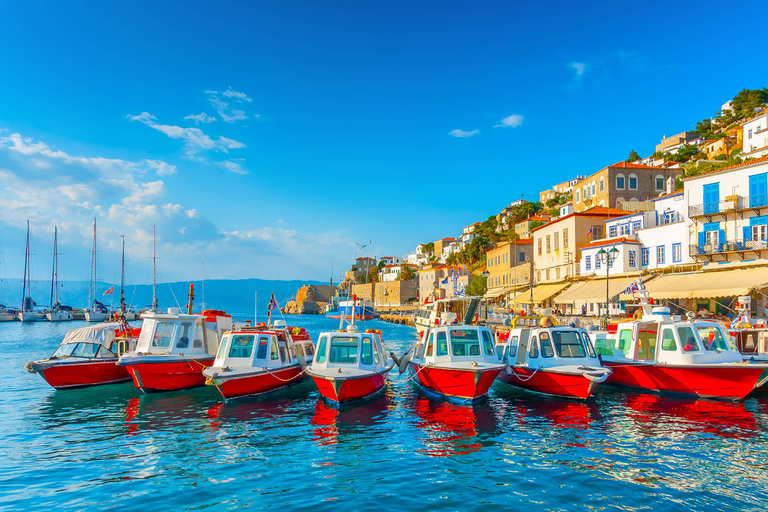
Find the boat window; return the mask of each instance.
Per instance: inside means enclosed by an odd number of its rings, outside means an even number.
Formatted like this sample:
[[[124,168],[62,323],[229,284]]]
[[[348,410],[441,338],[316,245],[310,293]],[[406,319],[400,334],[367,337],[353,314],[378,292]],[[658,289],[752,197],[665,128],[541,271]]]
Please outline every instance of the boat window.
[[[280,359],[282,363],[286,363],[290,361],[289,356],[287,345],[285,341],[281,339],[278,343],[279,349]]]
[[[485,351],[486,355],[494,355],[494,345],[491,333],[487,330],[482,331],[483,335],[483,344]]]
[[[290,344],[288,348],[292,357],[295,359],[297,358],[297,353],[296,348],[294,344]]]
[[[252,356],[255,337],[254,335],[247,335],[240,334],[236,335],[233,335],[230,347],[229,354],[229,358],[249,358]]]
[[[695,352],[700,350],[698,342],[692,328],[688,326],[683,326],[677,328],[679,338],[683,347],[683,352]]]
[[[353,364],[357,363],[358,345],[358,338],[349,336],[335,336],[331,339],[330,352],[330,363],[346,363]]]
[[[516,356],[519,340],[519,336],[513,336],[511,339],[510,343],[508,345],[508,351],[506,355],[511,358]]]
[[[539,336],[541,345],[542,357],[549,358],[554,356],[554,352],[552,346],[549,335],[546,331],[542,331]]]
[[[225,357],[229,339],[230,339],[230,335],[227,335],[222,337],[217,355],[217,358],[220,359]]]
[[[374,363],[377,365],[381,364],[380,352],[379,343],[375,342],[374,342],[373,346],[374,352]]]
[[[741,338],[742,344],[742,351],[755,351],[757,344],[756,340],[757,338],[757,331],[742,331],[737,335]]]
[[[448,356],[448,350],[447,337],[445,332],[438,332],[436,335],[436,356]]]
[[[583,342],[577,331],[553,331],[552,336],[556,351],[559,357],[568,358],[582,358],[586,356],[584,349]]]
[[[416,347],[414,356],[416,359],[420,359],[423,357],[424,351],[424,343],[419,342]]]
[[[538,358],[539,351],[538,348],[537,338],[534,336],[531,340],[530,344],[529,353],[529,358]]]
[[[581,334],[582,339],[587,349],[587,351],[590,357],[595,358],[597,357],[596,353],[589,335],[586,331],[582,331]]]
[[[728,345],[722,334],[721,330],[716,326],[698,325],[697,329],[700,339],[701,339],[705,349],[711,351],[728,351]]]
[[[53,355],[52,358],[58,358],[69,357],[78,344],[76,343],[68,343],[58,347],[58,348]]]
[[[427,357],[431,357],[433,354],[433,345],[434,333],[430,333],[429,340],[427,345],[426,354]]]
[[[628,354],[630,348],[632,337],[632,329],[622,329],[618,337],[618,348],[624,355]]]
[[[203,348],[204,344],[204,329],[202,323],[197,323],[194,328],[193,348]]]
[[[192,325],[192,323],[185,322],[180,324],[180,335],[176,343],[176,348],[184,349],[189,347],[189,336]]]
[[[317,353],[316,362],[320,363],[324,363],[326,360],[326,355],[327,335],[321,336],[318,344],[318,348]]]
[[[96,357],[99,358],[110,358],[115,357],[115,355],[111,350],[104,346],[101,346]]]
[[[152,347],[159,348],[170,348],[174,329],[174,324],[170,322],[158,322],[155,331],[152,343]]]
[[[480,346],[478,333],[478,329],[451,329],[450,333],[451,339],[452,354],[455,356],[480,356]]]
[[[371,365],[373,361],[373,352],[372,341],[369,336],[364,336],[362,340],[361,351],[361,364],[366,365]]]
[[[79,343],[76,349],[72,352],[71,356],[73,357],[94,358],[99,349],[101,345],[92,343]]]
[[[270,350],[270,360],[278,360],[279,358],[277,343],[277,339],[273,336],[271,337]]]
[[[309,344],[305,344],[304,347],[306,353],[308,357],[313,357],[314,355],[314,347],[311,343]]]
[[[662,332],[662,338],[661,349],[664,351],[676,351],[676,345],[672,329],[666,328]]]
[[[650,361],[654,359],[658,327],[656,323],[649,324],[642,324],[638,326],[637,338],[638,354],[638,359]]]

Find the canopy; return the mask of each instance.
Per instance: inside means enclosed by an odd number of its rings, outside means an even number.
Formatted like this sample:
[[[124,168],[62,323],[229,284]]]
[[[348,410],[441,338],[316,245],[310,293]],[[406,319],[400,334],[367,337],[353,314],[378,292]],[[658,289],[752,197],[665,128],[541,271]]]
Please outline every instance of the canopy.
[[[504,293],[505,288],[503,287],[497,287],[486,290],[488,291],[482,296],[487,299],[488,298],[493,298],[497,297],[503,293]]]
[[[120,328],[120,323],[114,322],[110,323],[104,323],[68,331],[61,344],[79,343],[79,342],[100,344],[109,348],[112,342],[115,338],[115,329]]]
[[[562,283],[560,284],[548,284],[538,285],[533,288],[533,303],[531,300],[531,293],[529,288],[522,289],[514,298],[512,302],[520,304],[535,304],[540,303],[558,293],[571,284],[569,283]]]
[[[556,300],[557,304],[592,303],[598,303],[605,302],[606,298],[606,280],[599,278],[578,283],[559,296]],[[624,301],[633,299],[633,295],[627,295],[623,292],[636,281],[638,277],[632,277],[622,276],[620,277],[610,278],[608,284],[608,297],[612,298],[618,295],[620,300]]]
[[[768,266],[759,268],[746,268],[723,271],[665,275],[657,278],[646,287],[651,296],[655,299],[681,299],[727,297],[749,294],[754,289],[768,286]]]

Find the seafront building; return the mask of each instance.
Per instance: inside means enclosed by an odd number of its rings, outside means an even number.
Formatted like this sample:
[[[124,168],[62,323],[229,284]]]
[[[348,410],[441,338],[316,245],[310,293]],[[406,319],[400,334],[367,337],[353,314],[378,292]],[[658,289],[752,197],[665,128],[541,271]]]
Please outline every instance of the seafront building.
[[[530,284],[533,249],[533,239],[521,239],[514,242],[503,242],[496,247],[486,252],[487,278],[487,288],[486,297],[495,297],[512,292],[517,287]]]
[[[743,151],[739,156],[744,159],[753,158],[757,159],[768,156],[768,110],[760,115],[744,123],[743,128]]]

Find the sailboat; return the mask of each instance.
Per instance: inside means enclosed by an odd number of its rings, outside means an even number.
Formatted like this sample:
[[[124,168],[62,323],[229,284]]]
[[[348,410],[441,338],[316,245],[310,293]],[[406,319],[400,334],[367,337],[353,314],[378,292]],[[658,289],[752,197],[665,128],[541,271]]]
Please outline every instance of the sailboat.
[[[51,287],[51,293],[50,310],[45,313],[46,318],[51,322],[73,320],[73,315],[70,307],[60,304],[58,300],[58,275],[57,232],[57,228],[55,225],[54,232],[54,242]]]
[[[134,310],[126,308],[124,288],[125,260],[125,241],[124,236],[121,236],[122,240],[121,276],[120,301],[120,315],[127,321],[132,321],[137,319],[137,314]]]
[[[153,272],[152,295],[152,303],[150,311],[142,311],[139,316],[143,319],[146,313],[159,313],[158,303],[156,289],[156,241],[155,226],[153,226],[153,254],[152,258],[153,262]]]
[[[96,259],[97,250],[96,241],[96,220],[94,217],[93,232],[92,263],[91,269],[88,306],[84,311],[86,322],[99,322],[106,321],[109,316],[106,306],[96,300],[96,278],[97,274]]]
[[[26,249],[25,254],[25,264],[23,284],[23,296],[22,305],[17,315],[18,319],[22,322],[30,322],[43,320],[45,317],[43,311],[34,311],[33,308],[36,304],[29,295],[31,295],[31,291],[29,274],[31,273],[30,264],[29,231],[29,222],[27,219]]]

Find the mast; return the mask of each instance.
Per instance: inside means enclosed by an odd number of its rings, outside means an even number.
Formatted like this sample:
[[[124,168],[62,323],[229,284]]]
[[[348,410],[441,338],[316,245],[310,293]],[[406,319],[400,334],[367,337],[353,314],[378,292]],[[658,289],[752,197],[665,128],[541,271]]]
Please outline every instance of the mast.
[[[96,288],[95,284],[96,274],[96,219],[94,216],[93,233],[92,255],[91,274],[91,285],[89,288],[89,307],[95,306],[96,298]]]
[[[205,280],[204,261],[202,264],[202,284],[201,282],[202,290],[202,310],[205,310],[205,287],[204,289]]]
[[[54,238],[53,256],[52,269],[52,278],[51,280],[52,286],[51,290],[50,307],[53,311],[54,305],[58,305],[57,273],[57,228],[55,225]]]
[[[26,247],[25,252],[25,262],[23,284],[23,289],[22,304],[21,309],[25,311],[25,305],[27,294],[27,279],[29,260],[29,222],[27,219]]]
[[[156,241],[155,226],[153,225],[153,279],[152,296],[153,294],[152,305],[152,311],[156,313],[158,312],[158,305],[156,291]]]
[[[125,246],[125,239],[124,235],[121,235],[122,241],[122,248],[121,271],[121,280],[120,303],[120,309],[124,314],[126,309],[125,305],[124,288],[124,280],[125,260],[125,256],[124,252]]]

